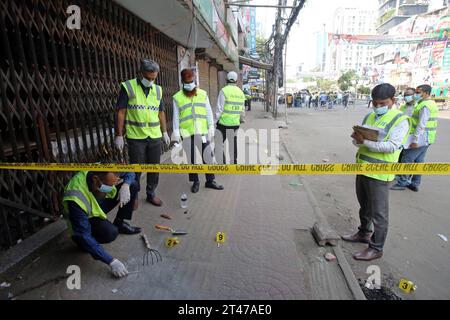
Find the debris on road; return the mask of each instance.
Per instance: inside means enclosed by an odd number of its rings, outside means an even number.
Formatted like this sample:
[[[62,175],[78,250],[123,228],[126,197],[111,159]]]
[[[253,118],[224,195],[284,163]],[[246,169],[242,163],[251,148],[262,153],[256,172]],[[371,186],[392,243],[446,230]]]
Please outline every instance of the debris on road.
[[[166,214],[161,214],[161,217],[168,220],[172,220],[172,217],[170,215]]]
[[[443,241],[448,242],[448,238],[445,236],[441,234],[437,234]]]
[[[326,163],[331,161],[328,159],[322,159],[322,162]]]
[[[8,288],[12,285],[10,283],[4,282],[0,284],[0,288]]]
[[[296,182],[293,182],[289,183],[289,186],[303,186],[303,184]]]
[[[324,256],[327,261],[332,262],[336,261],[337,260],[336,256],[329,252],[324,255],[326,256]]]
[[[282,160],[283,162],[284,158],[283,156],[278,154],[277,157],[281,162]]]
[[[116,294],[118,291],[118,289],[112,289],[112,293]]]
[[[340,237],[336,232],[335,230],[334,230],[327,224],[316,222],[313,227],[311,231],[317,243],[322,247],[326,246],[326,244],[330,244],[332,246],[337,246],[341,238]]]

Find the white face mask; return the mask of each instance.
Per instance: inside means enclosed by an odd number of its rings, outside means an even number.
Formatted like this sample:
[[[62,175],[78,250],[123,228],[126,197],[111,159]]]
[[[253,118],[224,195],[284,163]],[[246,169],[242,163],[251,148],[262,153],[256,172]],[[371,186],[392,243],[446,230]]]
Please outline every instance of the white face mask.
[[[145,87],[149,88],[153,86],[154,82],[155,81],[150,81],[147,79],[143,77],[141,81],[141,82]]]
[[[193,81],[192,83],[186,84],[184,82],[183,87],[183,89],[189,92],[193,91],[196,87],[196,85]]]

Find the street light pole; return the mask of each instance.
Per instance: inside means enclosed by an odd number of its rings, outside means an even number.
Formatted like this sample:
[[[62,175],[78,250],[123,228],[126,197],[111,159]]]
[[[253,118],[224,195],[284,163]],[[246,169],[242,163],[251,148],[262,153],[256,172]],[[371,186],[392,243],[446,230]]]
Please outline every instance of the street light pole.
[[[285,106],[285,119],[286,125],[288,124],[288,120],[287,103],[287,50],[288,40],[287,38],[285,45],[285,53],[284,62],[285,60],[284,69],[284,88]]]

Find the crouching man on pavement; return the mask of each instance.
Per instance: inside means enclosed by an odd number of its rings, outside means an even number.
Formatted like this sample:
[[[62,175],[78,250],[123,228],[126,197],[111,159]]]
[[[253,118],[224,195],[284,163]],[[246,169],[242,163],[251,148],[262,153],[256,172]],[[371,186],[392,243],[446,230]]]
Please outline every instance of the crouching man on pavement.
[[[140,228],[131,226],[126,220],[132,220],[133,207],[138,191],[134,173],[125,173],[101,172],[96,173],[83,171],[75,175],[69,182],[65,188],[63,203],[65,213],[69,221],[69,227],[72,233],[72,239],[80,249],[91,254],[94,259],[99,260],[110,266],[113,275],[120,278],[126,276],[128,272],[124,264],[107,253],[101,245],[113,242],[119,234],[137,234],[141,232]],[[107,214],[119,205],[119,209],[113,224],[107,218]]]

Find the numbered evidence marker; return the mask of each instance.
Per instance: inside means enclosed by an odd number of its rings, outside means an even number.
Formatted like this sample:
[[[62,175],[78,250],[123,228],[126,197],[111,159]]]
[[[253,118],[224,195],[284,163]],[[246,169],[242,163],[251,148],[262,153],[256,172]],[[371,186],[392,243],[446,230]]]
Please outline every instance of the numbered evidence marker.
[[[225,243],[226,239],[226,234],[223,232],[218,232],[216,236],[216,239],[217,247],[220,247],[220,245]]]
[[[415,291],[417,288],[417,287],[413,282],[406,279],[401,279],[399,284],[399,288],[404,292],[407,293],[411,293],[411,291]]]
[[[165,242],[166,247],[168,248],[172,248],[179,244],[180,243],[178,239],[179,238],[167,238]]]

